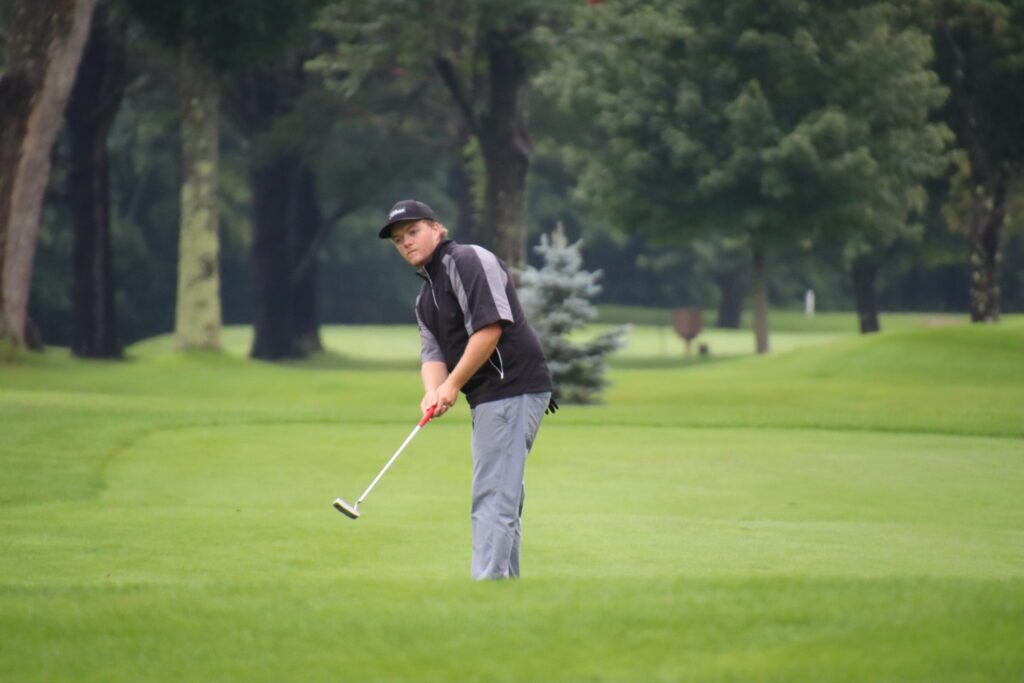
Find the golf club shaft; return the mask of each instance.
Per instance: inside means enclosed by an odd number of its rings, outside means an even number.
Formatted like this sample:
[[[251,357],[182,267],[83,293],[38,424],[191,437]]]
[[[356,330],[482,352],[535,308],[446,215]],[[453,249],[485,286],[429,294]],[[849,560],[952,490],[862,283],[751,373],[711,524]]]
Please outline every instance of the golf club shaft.
[[[356,503],[356,508],[362,502],[401,453],[422,427],[431,419],[434,413],[436,407],[431,407],[417,426],[412,431],[407,438],[359,498]]]

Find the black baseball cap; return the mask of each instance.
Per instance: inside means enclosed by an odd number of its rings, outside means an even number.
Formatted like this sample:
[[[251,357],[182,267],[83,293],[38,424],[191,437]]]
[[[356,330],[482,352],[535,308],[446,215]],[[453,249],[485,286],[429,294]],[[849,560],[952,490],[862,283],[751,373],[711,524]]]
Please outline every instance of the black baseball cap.
[[[436,216],[433,210],[426,204],[416,200],[409,199],[397,202],[390,210],[387,218],[388,222],[379,230],[379,237],[382,239],[390,239],[391,228],[397,223],[409,220],[429,220],[437,222]]]

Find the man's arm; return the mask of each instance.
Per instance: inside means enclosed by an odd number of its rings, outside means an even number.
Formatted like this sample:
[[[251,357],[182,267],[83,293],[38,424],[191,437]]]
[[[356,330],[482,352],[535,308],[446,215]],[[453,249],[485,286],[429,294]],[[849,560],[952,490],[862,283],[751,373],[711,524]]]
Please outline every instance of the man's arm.
[[[443,415],[457,400],[458,394],[462,387],[475,372],[484,364],[494,351],[502,334],[502,326],[496,323],[480,328],[470,337],[465,350],[457,365],[447,377],[436,388],[436,400],[437,408],[434,416]],[[426,387],[426,363],[423,367],[424,382]],[[433,379],[438,375],[432,375]]]
[[[425,392],[421,402],[421,411],[425,414],[429,408],[437,403],[437,388],[447,379],[449,374],[445,363],[436,361],[424,361],[421,365],[421,375]]]

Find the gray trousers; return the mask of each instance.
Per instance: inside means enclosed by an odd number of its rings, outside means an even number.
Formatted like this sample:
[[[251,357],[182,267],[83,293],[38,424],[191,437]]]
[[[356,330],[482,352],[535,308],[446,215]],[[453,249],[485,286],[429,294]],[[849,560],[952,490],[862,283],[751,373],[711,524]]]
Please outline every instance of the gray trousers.
[[[525,495],[524,474],[526,458],[532,447],[551,394],[546,393],[527,394],[480,404],[472,409],[472,454],[473,466],[472,489],[472,553],[471,576],[476,580],[519,577],[519,558],[521,535],[521,517]]]

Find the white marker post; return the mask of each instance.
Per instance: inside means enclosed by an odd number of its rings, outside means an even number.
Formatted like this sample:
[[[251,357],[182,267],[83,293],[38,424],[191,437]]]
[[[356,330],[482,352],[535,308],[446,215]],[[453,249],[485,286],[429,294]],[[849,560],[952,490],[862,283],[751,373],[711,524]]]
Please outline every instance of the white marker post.
[[[805,315],[808,317],[813,317],[815,313],[815,296],[813,290],[809,289],[805,291],[805,298],[804,302],[805,306]]]

